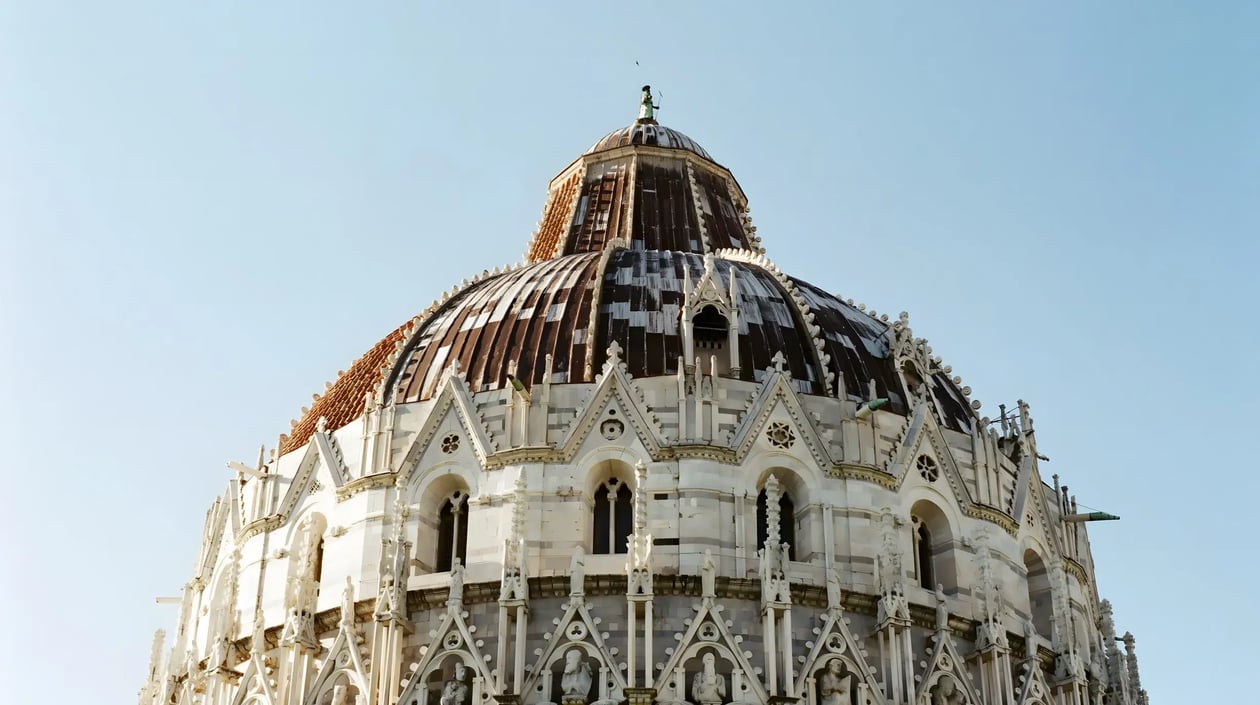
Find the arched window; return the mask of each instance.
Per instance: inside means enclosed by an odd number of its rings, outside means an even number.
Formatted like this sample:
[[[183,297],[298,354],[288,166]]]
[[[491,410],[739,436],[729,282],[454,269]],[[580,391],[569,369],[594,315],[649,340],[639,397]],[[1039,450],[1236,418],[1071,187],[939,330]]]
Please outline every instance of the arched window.
[[[780,542],[788,544],[788,554],[789,560],[796,560],[796,523],[794,502],[788,492],[782,491],[779,500]],[[757,502],[757,545],[759,550],[764,547],[768,531],[766,490],[759,491]]]
[[[695,343],[698,349],[710,350],[721,349],[728,340],[729,322],[714,306],[707,306],[692,319]]]
[[[1052,612],[1053,608],[1051,586],[1048,572],[1045,563],[1035,551],[1029,549],[1024,552],[1023,560],[1026,570],[1027,587],[1030,606],[1030,615],[1037,633],[1048,639],[1052,636]]]
[[[451,570],[454,558],[459,558],[465,565],[467,561],[466,551],[468,526],[468,496],[463,490],[456,490],[444,501],[439,512],[436,572],[445,572]]]
[[[942,510],[932,502],[925,500],[915,503],[911,508],[911,542],[913,549],[913,561],[916,582],[924,589],[933,590],[940,584],[947,591],[955,590],[957,586],[953,536],[949,522]]]
[[[912,516],[913,543],[914,549],[914,562],[918,583],[922,587],[929,590],[935,590],[935,576],[932,557],[932,539],[931,532],[926,523],[917,516]]]
[[[593,554],[621,554],[628,553],[629,537],[633,530],[633,511],[632,492],[624,482],[614,477],[601,484],[595,493]]]

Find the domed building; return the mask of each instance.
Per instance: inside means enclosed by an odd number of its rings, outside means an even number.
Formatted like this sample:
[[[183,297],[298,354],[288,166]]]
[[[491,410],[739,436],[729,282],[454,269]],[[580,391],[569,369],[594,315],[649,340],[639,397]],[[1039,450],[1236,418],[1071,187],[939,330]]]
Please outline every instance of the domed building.
[[[687,135],[658,124],[646,87],[639,120],[600,139],[556,176],[522,264],[481,273],[387,335],[337,378],[256,466],[233,463],[237,475],[208,511],[201,547],[173,635],[156,637],[141,705],[724,705],[741,703],[823,705],[1135,705],[1144,703],[1131,634],[1117,638],[1109,604],[1100,600],[1084,520],[1066,486],[1044,482],[1032,416],[1026,403],[990,421],[957,375],[911,329],[907,315],[882,315],[783,273],[769,260],[749,216],[748,200],[733,175]]]

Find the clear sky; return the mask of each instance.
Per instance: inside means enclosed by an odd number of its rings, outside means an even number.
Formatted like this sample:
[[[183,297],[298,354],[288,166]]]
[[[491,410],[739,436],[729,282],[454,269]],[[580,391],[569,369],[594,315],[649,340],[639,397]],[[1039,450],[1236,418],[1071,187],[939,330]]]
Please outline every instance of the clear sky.
[[[547,180],[604,133],[633,120],[642,83],[658,88],[661,121],[694,137],[739,178],[771,257],[787,272],[893,315],[902,310],[994,416],[999,403],[1030,401],[1042,452],[1083,503],[1125,518],[1090,528],[1102,594],[1115,602],[1118,628],[1136,633],[1144,683],[1158,703],[1237,702],[1251,682],[1260,617],[1257,528],[1257,235],[1260,231],[1260,2],[820,3],[773,10],[770,3],[570,3],[92,2],[6,0],[0,13],[0,497],[0,600],[8,633],[0,642],[0,689],[7,704],[131,702],[144,677],[152,630],[173,625],[176,608],[153,603],[190,579],[205,511],[228,480],[225,460],[251,460],[349,362],[466,275],[518,260],[541,213]]]

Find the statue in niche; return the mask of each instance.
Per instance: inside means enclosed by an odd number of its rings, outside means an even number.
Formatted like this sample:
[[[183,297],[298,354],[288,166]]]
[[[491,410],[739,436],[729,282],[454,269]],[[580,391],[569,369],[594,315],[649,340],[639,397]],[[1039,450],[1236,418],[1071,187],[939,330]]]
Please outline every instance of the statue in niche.
[[[453,678],[444,682],[440,698],[440,705],[464,705],[468,698],[467,669],[464,663],[456,663]]]
[[[585,560],[585,555],[581,546],[575,548],[570,565],[570,594],[576,596],[584,594]]]
[[[828,664],[818,680],[819,700],[820,705],[853,705],[852,693],[853,683],[853,675],[849,673],[843,662],[837,658],[833,658]]]
[[[573,648],[566,653],[563,673],[561,678],[562,702],[566,705],[585,705],[592,682],[592,676],[590,666],[583,658],[583,651],[578,648]]]
[[[350,686],[343,684],[334,686],[332,699],[329,705],[358,705],[360,699],[357,693],[352,700],[349,690]]]
[[[716,594],[715,590],[716,574],[716,563],[712,555],[712,551],[706,548],[701,566],[702,597],[714,597]]]
[[[727,693],[725,678],[716,672],[714,654],[706,653],[702,659],[703,666],[701,671],[694,675],[692,681],[692,699],[699,705],[721,705],[724,701]]]
[[[967,701],[966,697],[955,681],[953,676],[946,674],[941,677],[931,691],[930,705],[966,705]]]

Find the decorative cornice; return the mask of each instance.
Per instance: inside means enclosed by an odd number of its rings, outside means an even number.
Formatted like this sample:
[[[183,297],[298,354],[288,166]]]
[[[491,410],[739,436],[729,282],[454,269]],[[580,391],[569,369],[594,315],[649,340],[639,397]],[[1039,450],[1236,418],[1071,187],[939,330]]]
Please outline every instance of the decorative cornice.
[[[269,532],[282,526],[285,521],[285,517],[278,514],[273,514],[253,521],[243,527],[237,538],[238,545],[248,539],[262,532]]]

